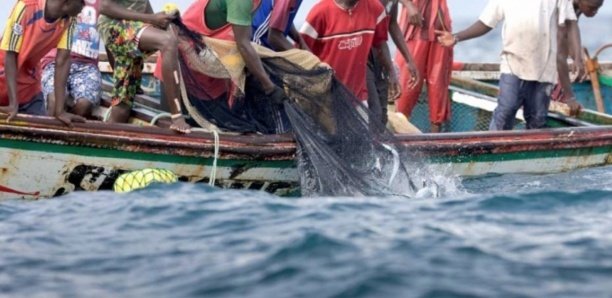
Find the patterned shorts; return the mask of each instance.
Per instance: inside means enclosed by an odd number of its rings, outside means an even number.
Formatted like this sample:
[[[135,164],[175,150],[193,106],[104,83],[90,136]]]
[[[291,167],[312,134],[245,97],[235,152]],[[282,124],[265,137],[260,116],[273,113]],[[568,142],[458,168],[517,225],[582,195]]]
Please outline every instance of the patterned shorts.
[[[73,100],[73,102],[66,102],[70,106],[80,100],[84,99],[90,101],[94,106],[99,105],[101,94],[101,74],[96,64],[73,62],[70,67],[69,76],[67,80],[67,93]],[[54,92],[54,81],[55,63],[50,63],[43,69],[42,76],[42,88],[45,102],[45,106],[48,101],[48,96]]]
[[[139,49],[139,39],[143,31],[151,25],[135,21],[129,21],[111,20],[107,25],[100,29],[106,31],[101,36],[106,36],[108,40],[104,40],[106,47],[112,54],[115,62],[113,75],[114,87],[112,94],[112,104],[116,105],[122,102],[131,107],[138,88],[141,83],[142,70],[145,59],[154,52],[144,52]]]

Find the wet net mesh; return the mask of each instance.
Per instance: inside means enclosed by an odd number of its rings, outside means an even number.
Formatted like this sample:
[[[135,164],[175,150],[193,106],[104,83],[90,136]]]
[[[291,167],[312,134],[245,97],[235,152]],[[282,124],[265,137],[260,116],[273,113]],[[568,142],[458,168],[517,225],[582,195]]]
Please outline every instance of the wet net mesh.
[[[404,151],[393,134],[380,124],[369,121],[367,108],[333,76],[333,71],[323,64],[317,63],[316,67],[304,67],[298,59],[290,55],[281,57],[269,56],[260,54],[265,69],[275,84],[284,89],[290,100],[275,108],[285,112],[297,145],[296,160],[299,172],[302,196],[413,196],[420,188],[431,187],[429,180],[419,178],[427,175],[414,176],[415,169],[424,170],[417,153]],[[253,105],[268,107],[274,104],[265,96],[258,83],[247,76],[244,88],[244,94],[240,100],[247,100]],[[203,64],[200,58],[207,49],[199,47],[197,55],[182,55],[184,77],[202,67],[215,67],[210,59]],[[218,61],[229,60],[215,52]],[[296,55],[313,55],[300,51]],[[231,96],[229,90],[224,96]]]

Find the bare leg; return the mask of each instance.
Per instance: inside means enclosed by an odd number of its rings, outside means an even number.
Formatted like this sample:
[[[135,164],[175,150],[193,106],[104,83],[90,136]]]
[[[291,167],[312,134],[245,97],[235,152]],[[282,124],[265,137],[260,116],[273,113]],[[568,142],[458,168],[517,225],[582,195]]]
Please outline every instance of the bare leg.
[[[114,70],[115,66],[115,61],[114,57],[112,53],[108,48],[109,47],[105,47],[105,50],[107,55],[108,61],[112,69]]]
[[[122,102],[111,108],[111,112],[109,117],[108,122],[115,123],[127,123],[131,112],[131,108],[126,104]]]
[[[92,113],[93,108],[93,104],[88,100],[84,98],[76,99],[76,103],[72,110],[72,113],[83,117],[90,118]]]
[[[172,28],[166,31],[158,29],[154,27],[149,27],[141,34],[139,49],[146,51],[160,51],[162,56],[162,76],[164,83],[164,94],[171,112],[174,116],[172,118],[172,124],[170,128],[181,133],[189,133],[191,128],[185,121],[184,117],[181,116],[179,84],[178,79],[178,48],[177,50],[178,41],[177,37]]]

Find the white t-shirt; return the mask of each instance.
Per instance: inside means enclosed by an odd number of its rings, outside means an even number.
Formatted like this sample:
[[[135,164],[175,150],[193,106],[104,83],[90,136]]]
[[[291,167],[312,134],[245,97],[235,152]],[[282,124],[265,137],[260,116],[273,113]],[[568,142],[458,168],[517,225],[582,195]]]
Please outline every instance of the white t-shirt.
[[[556,57],[557,53],[557,27],[565,25],[566,20],[578,20],[570,0],[490,0],[479,20],[489,27],[493,28],[500,22],[504,22],[502,30],[503,49],[501,55],[502,60],[500,67],[501,72],[515,75],[524,80],[553,83],[557,81]]]

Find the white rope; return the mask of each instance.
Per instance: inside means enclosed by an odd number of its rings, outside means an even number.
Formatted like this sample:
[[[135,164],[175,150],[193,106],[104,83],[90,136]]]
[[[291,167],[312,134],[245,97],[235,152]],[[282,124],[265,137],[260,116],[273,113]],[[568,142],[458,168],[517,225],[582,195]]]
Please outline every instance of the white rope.
[[[150,125],[155,125],[159,119],[164,118],[170,118],[171,116],[171,114],[166,112],[165,113],[161,113],[156,115],[150,122]]]
[[[187,110],[187,112],[195,122],[208,132],[217,132],[221,130],[219,128],[202,117],[195,107],[191,105],[188,96],[184,82],[181,68],[180,61],[176,61],[178,62],[177,69],[178,69],[179,83],[179,87],[180,89],[182,102]]]
[[[214,153],[212,166],[210,175],[209,180],[209,185],[214,186],[215,180],[216,182],[217,166],[220,150],[220,139],[219,132],[214,130],[212,131],[207,130],[202,128],[199,128],[195,127],[197,128],[192,128],[192,131],[197,132],[201,132],[212,133],[214,137]],[[226,134],[228,133],[223,133]]]
[[[178,68],[179,86],[181,94],[181,98],[183,103],[187,109],[187,111],[191,116],[202,128],[199,129],[195,128],[191,131],[199,131],[212,132],[214,136],[214,155],[213,162],[209,178],[209,185],[214,186],[216,179],[217,167],[217,163],[219,155],[219,149],[220,145],[219,136],[219,130],[216,126],[199,116],[196,110],[189,101],[188,96],[184,82],[181,68],[180,61],[176,61],[178,62]]]
[[[218,132],[213,130],[214,138],[214,157],[212,166],[209,180],[209,184],[210,186],[214,186],[215,185],[217,169],[217,164],[219,153],[219,134]]]
[[[110,117],[110,116],[113,106],[112,106],[108,108],[103,117],[103,122],[108,122],[108,120]]]

